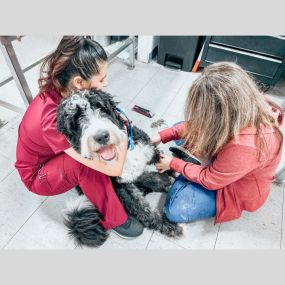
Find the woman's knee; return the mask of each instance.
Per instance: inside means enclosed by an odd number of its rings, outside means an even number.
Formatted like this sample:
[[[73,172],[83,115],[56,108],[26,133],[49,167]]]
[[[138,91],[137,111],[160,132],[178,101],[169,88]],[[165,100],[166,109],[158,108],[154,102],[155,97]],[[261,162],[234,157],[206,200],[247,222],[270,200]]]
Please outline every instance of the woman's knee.
[[[194,183],[190,183],[183,177],[178,177],[172,187],[170,191],[166,200],[164,211],[166,216],[169,220],[173,222],[180,223],[190,222],[210,217],[215,216],[216,208],[216,201],[215,203],[216,196],[214,191],[210,191],[205,189],[200,185]]]
[[[169,203],[165,205],[164,210],[164,212],[169,221],[177,223],[184,223],[189,221],[189,212],[185,209],[182,208],[184,207],[181,207],[180,203],[174,201],[173,203]]]
[[[178,201],[171,204],[167,204],[164,208],[164,212],[169,221],[177,223],[183,223],[192,222],[207,218],[214,217],[216,212],[215,207],[215,205],[209,205],[209,208],[207,208],[207,205],[194,205],[190,203],[185,201],[185,203],[182,201]]]

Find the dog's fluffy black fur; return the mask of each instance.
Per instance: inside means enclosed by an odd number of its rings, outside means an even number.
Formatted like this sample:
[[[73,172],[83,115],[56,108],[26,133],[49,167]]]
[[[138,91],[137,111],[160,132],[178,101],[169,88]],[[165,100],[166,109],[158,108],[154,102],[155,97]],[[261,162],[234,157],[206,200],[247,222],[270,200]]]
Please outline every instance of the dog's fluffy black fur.
[[[157,210],[152,210],[148,202],[145,200],[144,195],[154,191],[159,192],[167,192],[174,179],[166,173],[162,174],[152,171],[147,171],[145,166],[153,164],[159,161],[159,151],[151,142],[149,136],[143,131],[135,126],[133,126],[133,130],[134,150],[128,152],[123,173],[121,177],[111,177],[114,188],[121,202],[128,214],[133,216],[147,228],[156,230],[170,237],[179,237],[182,233],[182,228],[178,225],[167,220],[167,218]],[[58,130],[66,136],[75,150],[87,157],[83,150],[82,136],[85,136],[86,129],[90,129],[89,133],[93,135],[96,130],[93,130],[91,124],[95,124],[91,117],[96,115],[98,120],[106,119],[118,128],[113,132],[118,132],[124,130],[125,122],[120,114],[116,109],[117,104],[110,94],[100,91],[93,90],[89,91],[85,90],[83,91],[77,91],[69,98],[63,101],[60,105],[57,112],[57,118]],[[100,223],[101,217],[94,205],[81,195],[72,208],[67,210],[63,221],[69,230],[69,233],[79,245],[85,245],[95,247],[102,245],[108,237],[109,232],[104,229]],[[140,159],[139,163],[141,171],[132,167],[132,163],[137,163],[137,159]],[[79,186],[77,188],[79,194],[83,194]],[[132,152],[137,153],[133,159]]]

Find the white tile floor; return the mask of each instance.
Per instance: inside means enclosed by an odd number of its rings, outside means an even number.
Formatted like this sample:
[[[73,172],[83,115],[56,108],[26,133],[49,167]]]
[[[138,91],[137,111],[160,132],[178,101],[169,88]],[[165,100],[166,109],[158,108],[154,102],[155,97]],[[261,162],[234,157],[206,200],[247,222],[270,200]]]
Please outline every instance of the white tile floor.
[[[8,122],[0,131],[0,248],[5,249],[78,249],[73,242],[67,235],[66,230],[62,223],[62,211],[67,200],[77,195],[73,190],[61,195],[52,197],[43,197],[35,195],[27,191],[21,182],[17,173],[14,168],[17,131],[21,116],[15,113],[0,107],[0,118]],[[213,224],[213,219],[183,225],[185,235],[177,240],[165,237],[156,232],[145,229],[143,235],[134,240],[123,240],[112,233],[105,244],[98,250],[111,249],[235,249],[285,249],[285,223],[283,219],[284,205],[284,187],[273,185],[270,196],[265,205],[255,213],[249,213],[245,212],[239,220],[223,224]],[[135,70],[129,70],[126,65],[119,61],[115,61],[110,65],[108,78],[109,84],[107,90],[115,96],[134,123],[151,134],[158,130],[150,128],[150,123],[162,117],[169,126],[183,118],[182,110],[187,90],[198,74],[169,70],[154,62],[147,64],[136,62]],[[39,56],[48,52],[56,46],[58,37],[28,37],[23,39],[22,45],[16,45],[20,61],[23,67],[27,65]],[[0,88],[0,97],[12,103],[22,106],[21,98],[14,82],[10,83]],[[280,91],[285,91],[284,80],[277,84],[275,90],[269,92],[273,100],[284,107],[285,98]],[[34,95],[37,91],[38,66],[26,73],[27,80]],[[164,194],[151,193],[146,197],[153,207],[161,207],[165,198]],[[147,108],[156,114],[152,120],[130,110],[134,104]],[[0,54],[0,79],[9,75],[9,69],[1,67],[6,64]],[[163,150],[167,152],[168,146],[164,145]],[[282,165],[285,165],[283,157]]]

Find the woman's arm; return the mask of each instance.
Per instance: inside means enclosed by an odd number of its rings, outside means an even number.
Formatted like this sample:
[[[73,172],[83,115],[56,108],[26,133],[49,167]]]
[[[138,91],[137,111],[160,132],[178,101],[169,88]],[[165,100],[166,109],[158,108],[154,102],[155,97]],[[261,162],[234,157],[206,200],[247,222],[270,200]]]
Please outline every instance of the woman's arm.
[[[168,142],[173,140],[177,140],[181,139],[184,128],[184,124],[182,123],[180,124],[178,124],[170,128],[163,130],[151,137],[151,140],[153,144],[157,145],[161,143],[161,142],[164,144]]]
[[[231,145],[223,150],[219,153],[214,161],[208,166],[201,166],[186,162],[185,162],[180,159],[176,158],[172,158],[168,166],[173,170],[181,174],[191,181],[201,184],[204,187],[209,190],[215,190],[220,189],[240,179],[260,165],[258,161],[257,156],[256,149],[252,147],[239,145]]]
[[[181,139],[184,128],[184,123],[182,123],[174,126],[165,130],[160,131],[159,134],[161,138],[162,143],[166,143],[173,140],[177,140]]]
[[[102,160],[97,159],[93,160],[87,159],[82,156],[72,148],[72,147],[65,150],[64,152],[71,157],[82,164],[93,169],[105,174],[109,176],[120,176],[122,173],[125,160],[127,153],[128,145],[128,141],[127,138],[118,150],[118,156],[116,161],[109,163],[111,162],[106,162]]]

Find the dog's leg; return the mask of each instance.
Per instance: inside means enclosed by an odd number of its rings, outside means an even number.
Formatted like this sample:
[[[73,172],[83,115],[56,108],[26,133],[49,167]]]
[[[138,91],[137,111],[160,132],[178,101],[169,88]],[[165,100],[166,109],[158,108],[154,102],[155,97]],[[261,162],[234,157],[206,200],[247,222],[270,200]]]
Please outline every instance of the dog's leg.
[[[116,185],[115,188],[116,192],[119,197],[121,202],[125,208],[128,214],[132,215],[146,227],[150,229],[157,230],[166,235],[170,237],[176,237],[181,236],[183,232],[182,227],[175,223],[170,222],[167,218],[163,216],[156,210],[152,210],[148,202],[144,198],[142,194],[138,188],[133,184],[123,184],[121,185]]]
[[[99,247],[105,242],[109,235],[108,231],[104,229],[100,223],[101,217],[94,205],[89,201],[85,195],[80,195],[78,198],[69,203],[68,208],[64,212],[64,223],[68,230],[69,235],[74,239],[76,244],[80,246],[84,245],[91,247]]]
[[[168,175],[168,173],[161,173],[153,171],[154,172],[145,172],[136,179],[134,183],[142,192],[145,195],[151,192],[168,192],[175,179],[171,176]]]

